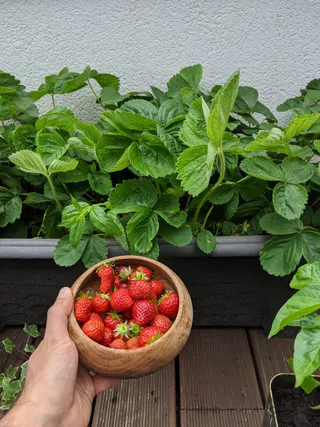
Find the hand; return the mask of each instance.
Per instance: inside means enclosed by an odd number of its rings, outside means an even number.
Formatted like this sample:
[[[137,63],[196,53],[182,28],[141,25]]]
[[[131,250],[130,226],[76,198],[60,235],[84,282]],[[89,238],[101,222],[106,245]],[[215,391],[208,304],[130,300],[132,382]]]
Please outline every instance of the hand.
[[[67,426],[84,427],[88,425],[90,419],[93,398],[99,393],[115,385],[118,380],[97,376],[91,376],[79,363],[77,348],[69,336],[67,326],[69,316],[73,308],[73,296],[70,288],[62,288],[55,303],[48,311],[45,337],[29,360],[25,386],[21,396],[12,409],[0,423],[0,427],[10,426],[39,427],[62,427]]]

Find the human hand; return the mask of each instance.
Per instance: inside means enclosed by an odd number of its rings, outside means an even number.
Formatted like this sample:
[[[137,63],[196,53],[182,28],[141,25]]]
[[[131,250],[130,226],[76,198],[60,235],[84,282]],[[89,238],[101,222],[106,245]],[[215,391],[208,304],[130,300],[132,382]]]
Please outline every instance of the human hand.
[[[39,427],[65,427],[86,427],[90,419],[93,398],[99,393],[110,388],[118,382],[118,380],[97,376],[91,376],[79,363],[78,351],[68,332],[68,318],[73,308],[73,296],[70,288],[62,288],[55,303],[48,311],[45,336],[35,352],[30,357],[24,389],[19,399],[12,409],[0,423],[0,427],[10,426]]]

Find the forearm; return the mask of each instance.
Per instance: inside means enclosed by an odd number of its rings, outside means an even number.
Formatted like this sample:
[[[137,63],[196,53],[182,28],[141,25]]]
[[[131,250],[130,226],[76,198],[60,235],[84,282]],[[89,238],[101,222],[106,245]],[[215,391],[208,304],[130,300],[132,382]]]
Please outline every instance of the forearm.
[[[60,426],[60,417],[53,416],[45,411],[45,409],[40,406],[26,403],[21,403],[18,401],[14,406],[8,413],[0,422],[0,427],[56,427]]]

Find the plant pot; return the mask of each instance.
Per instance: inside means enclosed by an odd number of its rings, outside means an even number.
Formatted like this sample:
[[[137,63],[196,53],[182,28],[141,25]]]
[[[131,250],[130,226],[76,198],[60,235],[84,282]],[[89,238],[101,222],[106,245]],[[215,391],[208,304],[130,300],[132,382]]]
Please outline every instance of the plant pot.
[[[268,331],[273,318],[280,307],[294,293],[288,286],[291,277],[281,278],[270,276],[262,270],[258,256],[261,248],[266,239],[265,235],[250,237],[218,237],[216,249],[212,255],[205,255],[197,248],[195,240],[184,248],[178,248],[162,241],[160,243],[160,260],[178,274],[187,286],[193,301],[194,311],[194,326],[265,327]],[[53,302],[61,286],[70,286],[85,269],[81,263],[68,268],[58,267],[53,260],[53,250],[57,240],[0,239],[0,270],[6,274],[0,274],[0,319],[3,325],[17,325],[25,323],[45,324],[46,311]],[[110,257],[124,255],[124,250],[113,240],[107,241]]]
[[[319,412],[310,408],[319,404],[320,404],[320,389],[317,389],[309,395],[305,394],[301,388],[294,388],[295,380],[294,374],[278,374],[271,379],[269,389],[269,394],[265,409],[263,423],[262,427],[289,427],[293,426],[306,427],[313,427],[320,426],[320,416]],[[314,377],[319,380],[320,377],[316,376]]]

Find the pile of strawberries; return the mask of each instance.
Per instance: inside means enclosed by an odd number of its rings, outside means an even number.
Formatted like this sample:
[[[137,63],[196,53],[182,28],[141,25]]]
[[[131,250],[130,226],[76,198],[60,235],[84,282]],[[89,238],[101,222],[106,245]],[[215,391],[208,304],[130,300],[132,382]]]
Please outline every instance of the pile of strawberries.
[[[74,311],[77,321],[82,324],[82,330],[88,337],[104,346],[122,350],[131,350],[146,346],[157,340],[170,329],[179,309],[179,296],[172,291],[165,291],[164,284],[159,280],[152,279],[152,272],[147,268],[141,265],[134,269],[129,266],[120,266],[104,265],[97,272],[100,279],[100,285],[99,292],[93,297],[81,292],[74,306]]]

